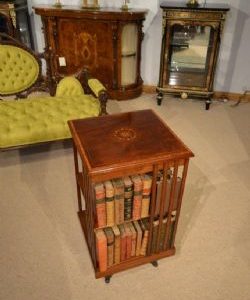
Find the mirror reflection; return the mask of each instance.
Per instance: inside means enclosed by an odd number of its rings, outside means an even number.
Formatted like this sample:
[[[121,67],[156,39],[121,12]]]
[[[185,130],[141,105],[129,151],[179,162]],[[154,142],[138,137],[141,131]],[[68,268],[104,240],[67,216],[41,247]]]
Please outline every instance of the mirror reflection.
[[[168,65],[168,69],[169,75],[168,84],[171,85],[193,86],[202,87],[206,87],[206,81],[209,65],[209,60],[211,53],[211,49],[212,31],[212,27],[208,26],[185,26],[176,24],[172,27],[172,31],[170,37],[170,53]]]

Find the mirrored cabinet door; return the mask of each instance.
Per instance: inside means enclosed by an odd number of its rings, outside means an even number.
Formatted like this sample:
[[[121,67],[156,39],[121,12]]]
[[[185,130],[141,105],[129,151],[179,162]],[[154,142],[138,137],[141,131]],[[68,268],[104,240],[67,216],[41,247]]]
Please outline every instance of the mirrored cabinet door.
[[[16,9],[17,28],[19,35],[20,40],[30,48],[34,48],[32,35],[30,23],[30,19],[28,10],[27,6],[25,7],[21,6]]]
[[[170,42],[169,50],[170,49],[169,59],[166,65],[166,84],[173,86],[184,86],[189,87],[196,86],[200,88],[207,88],[207,78],[209,70],[210,60],[213,48],[214,36],[214,29],[210,26],[206,26],[198,25],[194,26],[190,25],[184,26],[176,24],[171,27]]]
[[[27,0],[15,0],[11,1],[0,1],[0,32],[3,32],[16,38],[30,48],[34,49],[31,25],[30,24],[30,17],[28,9]]]

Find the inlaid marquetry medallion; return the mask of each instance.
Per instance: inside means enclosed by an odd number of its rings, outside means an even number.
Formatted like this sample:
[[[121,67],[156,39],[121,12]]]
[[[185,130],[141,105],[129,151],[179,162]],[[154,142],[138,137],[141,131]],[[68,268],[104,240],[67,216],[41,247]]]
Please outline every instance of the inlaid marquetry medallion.
[[[130,141],[135,139],[137,135],[136,136],[136,132],[133,128],[125,127],[121,127],[123,128],[116,129],[113,134],[115,138],[116,138],[122,141]]]

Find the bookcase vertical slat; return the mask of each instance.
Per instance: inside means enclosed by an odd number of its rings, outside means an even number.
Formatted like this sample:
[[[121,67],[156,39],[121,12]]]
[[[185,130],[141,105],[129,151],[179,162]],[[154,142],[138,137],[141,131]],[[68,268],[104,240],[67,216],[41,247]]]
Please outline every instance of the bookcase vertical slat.
[[[86,171],[82,162],[82,175],[84,180],[83,181],[83,193],[85,200],[88,199],[87,194],[87,182],[86,175],[87,177]]]
[[[94,195],[94,191],[93,186],[89,177],[90,176],[86,176],[87,178],[88,195],[89,209],[90,207],[89,216],[89,224],[88,228],[90,237],[91,250],[93,263],[95,270],[97,267],[96,254],[96,250],[95,235],[94,230],[93,230],[95,226],[95,206],[93,200],[94,199],[95,199]]]
[[[78,157],[77,150],[75,145],[73,142],[73,150],[74,158],[75,174],[77,190],[78,207],[78,210],[81,211],[82,211],[82,206],[81,195],[81,191],[80,186],[78,183],[77,185],[79,172]]]
[[[89,220],[89,216],[90,210],[89,205],[90,205],[87,193],[87,177],[84,171],[83,172],[83,192],[85,200],[85,213],[86,211],[85,218],[86,234],[87,235],[88,243],[90,246],[89,231],[89,226],[88,228]]]
[[[186,181],[187,174],[189,162],[189,159],[185,159],[183,169],[182,176],[182,180],[180,190],[180,192],[178,196],[178,202],[176,216],[173,233],[173,236],[171,242],[170,247],[173,247],[174,245],[177,228],[178,224],[179,218],[182,202],[183,194]]]
[[[164,238],[164,244],[163,249],[166,249],[167,243],[169,240],[169,234],[170,230],[172,213],[174,201],[174,197],[175,193],[177,180],[178,170],[178,162],[177,160],[173,162],[175,163],[174,164],[173,179],[171,185],[170,197],[169,206],[167,210],[167,215],[166,232]]]
[[[163,167],[163,179],[160,204],[159,224],[157,235],[156,244],[156,251],[154,252],[158,253],[160,250],[160,246],[161,234],[162,230],[163,222],[164,206],[167,193],[167,184],[168,166],[168,162],[164,162]]]
[[[149,229],[149,235],[147,251],[147,255],[150,255],[152,251],[151,242],[152,244],[153,222],[155,213],[156,199],[157,178],[158,172],[158,165],[154,165],[153,168],[153,175],[152,182],[151,197],[150,208]]]
[[[90,216],[92,212],[90,207],[91,203],[89,196],[89,193],[87,180],[88,178],[85,172],[83,172],[84,189],[85,205],[86,215],[85,213],[86,222],[86,226],[87,232],[88,242],[91,247],[92,243],[91,245],[90,227]]]
[[[86,212],[85,217],[85,221],[86,231],[87,241],[90,253],[94,268],[96,269],[97,268],[96,255],[95,246],[94,225],[94,210],[93,203],[92,199],[94,199],[93,191],[93,187],[90,180],[88,175],[84,171],[83,174],[84,188],[85,194],[84,192],[85,202],[85,208]]]

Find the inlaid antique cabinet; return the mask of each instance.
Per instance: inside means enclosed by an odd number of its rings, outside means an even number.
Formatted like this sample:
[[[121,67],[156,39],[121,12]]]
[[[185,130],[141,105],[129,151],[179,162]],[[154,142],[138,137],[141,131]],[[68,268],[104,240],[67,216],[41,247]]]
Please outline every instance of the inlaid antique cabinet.
[[[181,96],[182,98],[193,97],[204,98],[206,103],[206,109],[209,109],[213,92],[213,85],[214,77],[224,23],[226,14],[229,9],[228,5],[214,4],[209,4],[190,7],[182,3],[164,2],[160,5],[163,11],[162,45],[159,82],[157,89],[158,93],[157,100],[160,106],[164,94],[172,94]]]
[[[80,71],[83,67],[89,69],[92,76],[97,78],[107,87],[110,97],[116,99],[120,100],[132,98],[139,96],[142,91],[142,81],[140,73],[141,45],[143,36],[142,27],[146,12],[145,10],[135,10],[123,11],[119,9],[103,8],[96,10],[87,10],[77,6],[65,6],[58,8],[51,6],[34,6],[35,13],[41,16],[43,25],[46,46],[46,50],[50,57],[50,71],[52,76],[74,74]]]

